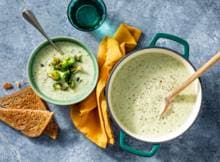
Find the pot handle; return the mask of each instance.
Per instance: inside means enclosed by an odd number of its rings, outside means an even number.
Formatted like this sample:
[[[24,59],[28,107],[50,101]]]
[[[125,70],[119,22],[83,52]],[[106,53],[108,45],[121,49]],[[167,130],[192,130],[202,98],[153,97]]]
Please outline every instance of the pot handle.
[[[184,58],[188,59],[189,57],[189,45],[187,41],[181,38],[174,35],[169,34],[165,33],[157,33],[154,37],[149,46],[150,47],[154,47],[156,46],[156,42],[161,38],[172,40],[181,44],[184,46],[184,55],[183,53]]]
[[[132,147],[127,145],[125,142],[125,136],[126,134],[122,131],[120,131],[119,140],[119,145],[121,149],[130,153],[141,156],[146,157],[152,157],[158,150],[160,146],[159,144],[152,144],[152,147],[150,151],[146,151],[138,150]]]

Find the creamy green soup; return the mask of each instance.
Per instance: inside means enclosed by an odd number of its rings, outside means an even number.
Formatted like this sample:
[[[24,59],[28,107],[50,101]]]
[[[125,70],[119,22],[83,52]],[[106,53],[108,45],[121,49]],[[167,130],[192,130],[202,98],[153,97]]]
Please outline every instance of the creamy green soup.
[[[80,66],[82,67],[83,71],[83,73],[79,73],[75,74],[76,83],[77,83],[75,88],[73,89],[70,88],[64,91],[60,90],[55,90],[52,85],[56,82],[47,75],[48,69],[48,65],[52,57],[57,56],[59,57],[60,55],[52,46],[48,45],[44,47],[39,51],[35,57],[33,64],[33,79],[35,80],[36,84],[39,89],[44,95],[49,97],[51,99],[61,101],[69,101],[73,98],[76,98],[80,96],[85,92],[81,90],[89,89],[93,83],[95,72],[93,62],[90,55],[89,54],[86,50],[77,44],[70,42],[65,41],[63,42],[57,42],[56,44],[64,51],[65,55],[70,56],[81,55],[81,62]]]
[[[160,114],[164,106],[165,102],[164,100],[168,93],[183,82],[190,74],[189,70],[178,60],[170,56],[162,54],[154,54],[152,53],[138,56],[130,60],[125,64],[121,66],[117,73],[112,80],[110,92],[110,99],[113,112],[123,126],[130,131],[139,136],[148,137],[161,137],[173,132],[180,128],[186,121],[190,115],[195,104],[197,88],[196,83],[194,83],[183,91],[181,94],[176,97],[169,113],[166,117],[160,119]]]

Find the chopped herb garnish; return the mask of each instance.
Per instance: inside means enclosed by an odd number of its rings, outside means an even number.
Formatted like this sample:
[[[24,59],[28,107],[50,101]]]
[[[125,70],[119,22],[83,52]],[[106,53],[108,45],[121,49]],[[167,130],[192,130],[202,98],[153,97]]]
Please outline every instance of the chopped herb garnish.
[[[74,56],[76,57],[74,57],[77,62],[82,62],[82,55],[78,55],[80,54],[76,55]]]
[[[74,65],[75,61],[74,57],[68,57],[64,59],[61,63],[61,67],[62,69],[60,70],[64,70],[62,71],[67,70]]]
[[[56,57],[53,57],[51,61],[51,64],[55,66],[56,65],[57,65],[61,62],[60,58]]]
[[[71,76],[70,71],[68,70],[64,72],[60,72],[61,75],[61,79],[65,81],[66,82],[68,82]]]
[[[83,71],[82,66],[78,65],[77,66],[72,68],[71,70],[73,73],[82,72]]]
[[[77,76],[76,81],[79,82],[80,80],[79,76],[78,78]]]
[[[62,84],[60,83],[54,83],[53,86],[54,90],[61,90],[62,86]]]
[[[54,70],[49,72],[48,71],[48,76],[53,79],[53,80],[58,81],[61,79],[60,73],[58,71]]]
[[[76,85],[74,80],[72,80],[69,82],[69,86],[71,89],[75,89],[75,87]]]
[[[62,90],[66,91],[66,89],[67,91],[69,87],[67,83],[63,83],[61,89]]]
[[[79,76],[78,78],[77,76],[76,80],[74,79],[75,75],[78,73],[83,72],[81,64],[80,66],[82,56],[80,55],[76,55],[73,57],[69,56],[59,57],[54,56],[50,61],[48,65],[51,66],[48,68],[50,68],[49,72],[47,74],[49,77],[55,81],[57,81],[53,84],[53,88],[56,90],[68,90],[68,88],[74,89],[76,86],[76,81],[79,83],[82,81]]]

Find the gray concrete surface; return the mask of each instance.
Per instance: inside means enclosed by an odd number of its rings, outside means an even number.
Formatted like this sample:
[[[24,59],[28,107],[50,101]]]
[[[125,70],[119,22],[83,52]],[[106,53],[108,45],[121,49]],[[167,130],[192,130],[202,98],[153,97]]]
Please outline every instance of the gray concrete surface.
[[[216,162],[220,161],[220,63],[202,77],[204,92],[204,97],[200,115],[192,128],[179,138],[162,144],[160,150],[154,157],[146,158],[135,156],[120,150],[118,146],[118,142],[104,150],[97,147],[89,141],[75,129],[70,120],[68,108],[50,105],[51,110],[55,112],[56,118],[61,128],[59,140],[53,141],[46,137],[42,137],[38,139],[30,139],[20,134],[2,123],[0,125],[0,161],[3,162],[72,162],[114,162],[118,161],[141,162]],[[105,0],[110,18],[114,18],[119,21],[128,23],[138,27],[143,30],[144,34],[139,44],[138,48],[146,47],[155,33],[160,32],[164,32],[174,34],[184,38],[190,43],[190,59],[195,66],[198,67],[214,54],[218,50],[220,50],[220,0],[116,0]],[[22,19],[21,12],[24,7],[32,9],[36,14],[50,36],[62,35],[74,37],[86,43],[89,48],[95,53],[97,50],[98,43],[90,34],[77,31],[69,24],[66,15],[66,7],[70,0],[0,0],[0,85],[6,81],[12,81],[26,79],[26,65],[29,54],[44,38],[34,29]],[[143,149],[148,148],[149,144],[140,142],[128,137],[128,142],[132,145]],[[180,46],[166,41],[161,41],[161,45],[175,49],[181,50]],[[116,137],[119,129],[115,123],[113,123]],[[0,96],[13,92],[1,90]]]

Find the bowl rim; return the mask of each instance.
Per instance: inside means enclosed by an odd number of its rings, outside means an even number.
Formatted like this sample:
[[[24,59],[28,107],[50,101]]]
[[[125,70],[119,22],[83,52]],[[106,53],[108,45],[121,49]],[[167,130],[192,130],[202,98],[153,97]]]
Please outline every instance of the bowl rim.
[[[95,55],[89,50],[85,44],[78,40],[72,37],[66,36],[55,36],[50,38],[55,42],[58,42],[67,41],[75,43],[82,47],[83,49],[87,51],[91,59],[92,59],[94,71],[94,78],[93,82],[86,93],[84,93],[76,99],[71,99],[67,101],[64,101],[52,99],[48,96],[42,93],[37,86],[33,78],[32,77],[32,73],[33,61],[35,56],[40,50],[41,49],[49,44],[50,43],[46,40],[43,41],[38,44],[31,52],[28,59],[26,68],[27,70],[28,81],[34,92],[41,98],[50,103],[57,105],[64,105],[62,106],[71,105],[77,103],[83,100],[90,95],[96,86],[98,80],[99,74],[99,69],[97,60]]]
[[[110,105],[109,96],[109,89],[111,82],[112,77],[115,72],[115,71],[123,61],[130,57],[132,55],[137,54],[137,53],[145,50],[154,49],[164,50],[168,52],[170,52],[178,56],[179,56],[188,63],[189,66],[195,71],[196,71],[196,69],[195,67],[188,59],[184,58],[184,56],[178,52],[169,48],[164,47],[160,47],[156,46],[157,47],[148,47],[137,50],[134,51],[129,53],[120,59],[120,61],[116,63],[112,70],[107,83],[105,91],[108,109],[109,113],[110,111],[111,116],[120,128],[120,129],[133,138],[144,142],[155,143],[161,143],[169,141],[179,137],[189,130],[198,118],[198,116],[201,110],[201,108],[203,97],[203,87],[202,82],[200,76],[198,79],[198,91],[199,89],[198,96],[199,98],[197,111],[194,115],[194,117],[191,121],[191,123],[182,131],[178,131],[182,133],[178,133],[176,130],[177,134],[179,135],[174,136],[171,138],[156,140],[149,140],[149,138],[148,137],[138,136],[132,133],[133,132],[127,129],[118,122],[120,121],[116,118]]]

